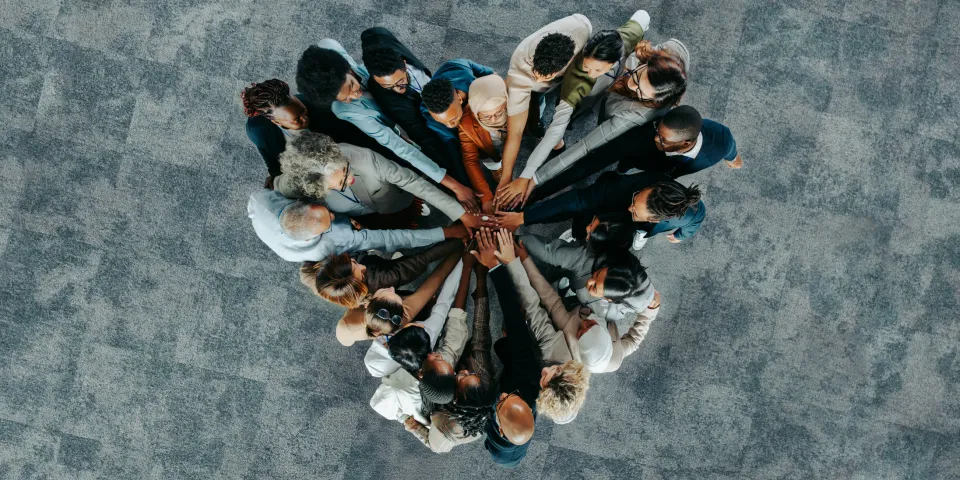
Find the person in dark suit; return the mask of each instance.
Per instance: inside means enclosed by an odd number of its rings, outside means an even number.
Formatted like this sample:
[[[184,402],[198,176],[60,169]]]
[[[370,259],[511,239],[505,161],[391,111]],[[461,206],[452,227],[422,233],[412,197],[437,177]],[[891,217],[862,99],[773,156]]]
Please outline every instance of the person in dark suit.
[[[421,112],[421,93],[424,87],[431,79],[432,73],[392,32],[382,27],[372,27],[361,33],[362,59],[373,81],[368,83],[368,90],[380,106],[385,115],[395,122],[408,135],[409,139],[418,145],[425,155],[447,170],[456,179],[465,185],[469,182],[460,160],[459,155],[454,155],[447,147],[435,131],[429,127]]]
[[[600,176],[594,185],[579,190],[570,190],[552,198],[529,206],[520,212],[498,212],[497,217],[501,227],[513,230],[524,224],[551,223],[573,218],[575,224],[585,225],[585,220],[600,212],[616,213],[632,220],[636,228],[639,239],[635,238],[634,249],[638,250],[642,244],[638,240],[652,237],[661,233],[670,232],[666,238],[672,243],[678,243],[691,237],[698,231],[706,213],[698,185],[684,186],[661,173],[645,172],[632,175],[619,175],[614,172],[608,172]]]
[[[657,172],[676,178],[694,173],[712,166],[723,160],[726,166],[732,169],[742,168],[743,160],[737,149],[736,142],[729,128],[717,122],[702,118],[700,113],[693,107],[685,105],[672,109],[661,119],[632,128],[627,134],[614,138],[576,163],[566,165],[560,156],[547,162],[536,171],[533,182],[537,185],[531,196],[531,202],[547,197],[581,179],[586,178],[608,166],[618,162],[617,170],[621,173],[635,173],[641,171]]]
[[[742,156],[738,153],[736,142],[729,128],[717,122],[702,118],[700,113],[693,107],[685,105],[673,109],[659,121],[655,121],[640,128],[634,141],[635,150],[621,159],[617,169],[622,173],[632,173],[632,170],[664,173],[672,178],[676,178],[694,173],[712,166],[723,160],[729,168],[738,169],[742,167]]]

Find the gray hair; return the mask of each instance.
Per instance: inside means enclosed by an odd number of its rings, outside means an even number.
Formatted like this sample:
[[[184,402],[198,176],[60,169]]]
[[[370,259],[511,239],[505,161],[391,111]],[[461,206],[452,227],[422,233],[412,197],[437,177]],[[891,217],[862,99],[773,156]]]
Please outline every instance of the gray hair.
[[[284,208],[279,216],[279,220],[282,232],[295,240],[308,240],[316,236],[313,232],[313,227],[316,222],[312,215],[310,210],[311,204],[303,201],[298,201]]]
[[[299,190],[303,196],[315,199],[322,199],[329,190],[327,183],[328,176],[346,168],[349,163],[337,144],[328,136],[317,132],[303,131],[289,142],[286,149],[280,156],[281,168],[284,175],[295,189]]]

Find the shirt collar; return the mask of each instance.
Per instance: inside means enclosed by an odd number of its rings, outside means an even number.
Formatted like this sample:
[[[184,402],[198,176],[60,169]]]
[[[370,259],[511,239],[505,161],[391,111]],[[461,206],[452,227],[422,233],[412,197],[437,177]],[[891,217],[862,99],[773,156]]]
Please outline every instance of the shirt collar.
[[[702,146],[703,142],[703,137],[701,132],[697,137],[697,141],[694,147],[690,151],[686,152],[664,152],[668,156],[685,156],[691,158],[696,158]]]

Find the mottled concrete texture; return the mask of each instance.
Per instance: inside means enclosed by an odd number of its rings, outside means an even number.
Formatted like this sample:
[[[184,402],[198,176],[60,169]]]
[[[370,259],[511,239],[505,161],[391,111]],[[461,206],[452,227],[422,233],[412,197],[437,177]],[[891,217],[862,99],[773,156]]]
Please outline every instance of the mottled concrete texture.
[[[664,309],[640,351],[618,373],[594,378],[585,409],[574,424],[559,426],[541,418],[529,456],[509,478],[662,479],[885,479],[960,478],[960,142],[960,34],[960,4],[955,0],[696,0],[610,1],[470,0],[176,1],[0,0],[0,398],[0,478],[225,479],[495,478],[506,475],[477,443],[442,457],[428,452],[398,425],[376,416],[366,403],[378,383],[362,369],[363,348],[341,348],[332,335],[339,311],[308,295],[295,278],[295,266],[279,260],[257,240],[245,216],[246,197],[264,181],[264,165],[245,137],[238,92],[247,83],[277,76],[292,82],[297,56],[308,44],[332,35],[357,56],[362,28],[387,25],[434,69],[444,59],[467,56],[505,73],[510,53],[521,38],[552,20],[577,11],[589,15],[596,29],[616,27],[639,7],[652,13],[652,39],[680,38],[693,52],[692,85],[685,101],[734,130],[747,166],[740,172],[720,167],[685,180],[703,185],[710,214],[694,240],[675,246],[658,237],[642,253],[664,298]],[[568,132],[568,142],[580,138],[592,124],[584,117]],[[557,224],[537,230],[555,235],[567,227]]]

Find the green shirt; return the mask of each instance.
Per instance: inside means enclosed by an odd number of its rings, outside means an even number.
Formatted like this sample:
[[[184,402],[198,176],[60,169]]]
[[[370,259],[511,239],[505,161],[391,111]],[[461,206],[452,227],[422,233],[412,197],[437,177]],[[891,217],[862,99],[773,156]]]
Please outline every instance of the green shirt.
[[[559,98],[576,108],[582,99],[590,94],[597,80],[590,77],[582,68],[583,57],[584,53],[580,51],[575,57],[571,66],[564,74]],[[644,32],[642,26],[634,20],[630,20],[617,30],[624,44],[625,53],[630,54],[644,37]]]

